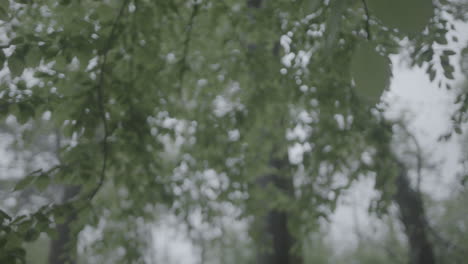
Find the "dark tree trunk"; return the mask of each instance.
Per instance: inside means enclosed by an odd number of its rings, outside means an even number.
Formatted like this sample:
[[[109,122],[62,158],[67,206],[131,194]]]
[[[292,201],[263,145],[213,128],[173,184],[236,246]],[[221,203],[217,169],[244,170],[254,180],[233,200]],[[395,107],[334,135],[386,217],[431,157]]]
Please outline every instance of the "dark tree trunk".
[[[396,183],[397,190],[394,198],[399,208],[401,220],[404,226],[406,235],[408,239],[410,248],[410,264],[434,264],[435,262],[433,247],[432,243],[429,241],[427,233],[428,229],[428,225],[423,203],[420,193],[411,187],[405,166],[399,163],[399,174]]]
[[[260,219],[260,225],[263,233],[260,242],[262,246],[266,246],[266,249],[259,249],[257,257],[257,264],[302,264],[301,254],[293,251],[296,241],[294,237],[291,233],[288,227],[289,213],[279,209],[273,209],[268,211],[264,217]],[[265,188],[269,185],[273,186],[277,189],[291,197],[293,196],[293,186],[291,181],[289,178],[276,175],[266,175],[260,179],[259,184],[261,188]],[[285,161],[272,161],[272,166],[279,170],[284,166]]]
[[[259,219],[259,224],[262,232],[257,255],[257,264],[301,264],[302,260],[300,254],[293,253],[293,248],[296,242],[288,227],[288,221],[289,217],[288,212],[277,209],[271,209],[264,216]],[[259,186],[263,189],[270,185],[291,197],[294,195],[292,179],[278,175],[265,175],[260,178],[258,182]],[[263,7],[265,0],[247,0],[247,6],[252,9],[259,9]],[[287,165],[287,161],[283,160],[275,159],[271,161],[270,166],[275,168],[279,171]],[[257,43],[250,43],[247,48],[250,54],[256,52]],[[279,45],[276,45],[272,51],[272,56],[279,58]]]
[[[271,210],[265,218],[266,234],[269,235],[268,240],[264,242],[271,245],[271,251],[261,251],[258,256],[258,264],[290,264],[297,263],[292,260],[293,256],[290,254],[294,240],[289,233],[287,225],[288,219],[287,213],[275,210]]]
[[[77,239],[76,235],[73,231],[71,225],[75,221],[77,217],[77,211],[73,211],[68,215],[67,215],[64,222],[56,225],[57,237],[50,242],[49,257],[49,264],[76,264],[76,245]],[[65,186],[64,189],[63,203],[68,201],[79,193],[80,189],[78,186]]]

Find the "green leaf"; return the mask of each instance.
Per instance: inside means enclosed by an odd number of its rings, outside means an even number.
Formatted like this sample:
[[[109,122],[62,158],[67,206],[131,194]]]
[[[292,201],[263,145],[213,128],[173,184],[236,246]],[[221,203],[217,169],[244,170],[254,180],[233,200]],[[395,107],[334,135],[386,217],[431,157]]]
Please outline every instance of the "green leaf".
[[[429,78],[431,82],[434,81],[434,80],[436,76],[436,72],[433,68],[433,64],[430,64],[426,71],[427,74],[429,74]]]
[[[0,50],[0,68],[2,68],[6,60],[6,57],[3,51]]]
[[[9,0],[0,0],[0,20],[1,20],[5,21],[9,19],[9,11],[10,5]]]
[[[16,116],[18,120],[19,123],[23,124],[27,122],[30,118],[34,117],[35,113],[35,108],[30,102],[26,101],[27,102],[22,102],[18,104],[18,108],[19,112]]]
[[[41,174],[38,178],[37,176],[36,187],[41,191],[42,191],[46,189],[50,182],[50,178],[49,175],[45,174]]]
[[[425,27],[434,14],[433,5],[431,0],[410,0],[412,1],[404,0],[367,0],[371,15],[375,16],[388,26],[399,29],[399,31],[410,35],[421,32]]]
[[[37,179],[37,175],[36,177],[34,174],[30,174],[32,175],[29,175],[20,180],[15,186],[14,191],[16,191],[21,190],[30,185]]]
[[[420,57],[423,61],[429,62],[433,59],[434,51],[432,48],[429,48],[421,54]]]
[[[12,219],[7,213],[0,209],[0,225],[5,219],[9,221]]]
[[[366,42],[360,44],[354,52],[352,57],[351,66],[351,73],[355,83],[357,93],[364,98],[373,104],[378,102],[383,92],[389,85],[390,77],[391,73],[390,60],[386,57],[381,56],[380,54],[376,52],[375,47],[371,44]]]
[[[10,70],[12,77],[20,76],[23,72],[25,67],[24,60],[25,59],[17,56],[13,56],[8,59],[8,66]]]
[[[447,56],[451,56],[456,54],[456,52],[452,50],[445,50],[444,49],[443,54]]]
[[[56,61],[54,65],[54,69],[60,72],[62,72],[66,71],[67,64],[68,66],[66,59],[62,56],[60,56],[56,58]]]
[[[28,67],[37,67],[40,63],[42,57],[40,51],[38,47],[34,47],[30,49],[29,49],[25,58],[25,62]]]
[[[10,44],[15,45],[23,44],[25,42],[24,37],[20,36],[18,36],[11,40]]]
[[[31,228],[27,230],[24,235],[24,239],[26,242],[30,242],[34,241],[39,237],[40,233],[39,231],[33,228]]]
[[[8,11],[10,7],[10,3],[9,0],[0,0],[0,8],[2,8]]]
[[[444,74],[447,79],[454,79],[453,73],[455,70],[455,69],[450,63],[448,55],[445,54],[445,51],[440,57],[441,65],[444,71]]]
[[[461,51],[460,60],[460,66],[463,74],[464,73],[467,77],[468,75],[468,46]]]
[[[71,0],[60,0],[60,2],[58,2],[62,5],[66,5],[65,6],[70,4],[71,2]]]
[[[1,6],[0,7],[0,20],[5,21],[6,21],[9,19],[9,15],[8,12],[5,7]]]
[[[21,246],[22,240],[18,235],[17,233],[13,233],[13,232],[9,234],[7,243],[5,247],[7,249],[13,249],[18,247]]]

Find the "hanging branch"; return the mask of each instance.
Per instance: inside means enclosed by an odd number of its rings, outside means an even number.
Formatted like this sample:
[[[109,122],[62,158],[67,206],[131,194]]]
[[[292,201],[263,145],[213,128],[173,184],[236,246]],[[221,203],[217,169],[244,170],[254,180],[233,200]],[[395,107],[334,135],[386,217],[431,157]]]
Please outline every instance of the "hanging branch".
[[[184,43],[183,51],[181,60],[180,79],[180,88],[182,92],[185,73],[187,69],[187,67],[186,62],[188,53],[190,48],[190,44],[192,36],[192,31],[195,18],[197,16],[199,9],[199,5],[201,5],[197,2],[194,2],[192,12],[190,17],[189,22],[187,25],[187,30],[186,37]]]
[[[98,83],[96,87],[97,91],[99,113],[104,129],[104,138],[102,142],[102,148],[103,160],[98,184],[90,193],[87,198],[89,201],[93,199],[104,183],[107,166],[108,154],[108,142],[109,132],[106,114],[104,98],[104,80],[105,70],[107,63],[108,54],[111,48],[112,44],[117,36],[117,26],[120,20],[123,15],[125,8],[129,5],[129,0],[124,0],[124,2],[120,8],[119,12],[112,26],[112,28],[106,43],[101,53],[102,58],[103,56],[102,62],[100,66],[100,73]]]
[[[370,41],[372,39],[370,27],[370,18],[369,11],[366,0],[362,0],[362,1],[364,8],[366,16],[366,28],[365,28],[367,35],[367,40]]]

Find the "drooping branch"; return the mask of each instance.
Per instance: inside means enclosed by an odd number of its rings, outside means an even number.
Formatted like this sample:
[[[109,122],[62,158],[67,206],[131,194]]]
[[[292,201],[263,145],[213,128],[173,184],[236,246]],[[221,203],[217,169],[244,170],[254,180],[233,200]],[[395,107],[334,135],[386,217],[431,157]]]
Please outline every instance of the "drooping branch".
[[[370,27],[370,18],[368,6],[366,0],[362,0],[363,6],[364,6],[364,10],[366,15],[366,26],[367,40],[369,40],[369,42],[372,38]]]
[[[104,133],[104,137],[102,143],[102,149],[103,159],[99,179],[98,185],[91,191],[87,197],[89,201],[93,199],[104,183],[107,166],[108,154],[108,143],[109,131],[106,114],[105,104],[104,83],[105,71],[107,64],[108,54],[117,36],[117,27],[123,15],[125,9],[128,5],[130,0],[125,0],[120,8],[119,12],[113,23],[109,36],[104,47],[100,53],[102,57],[102,61],[100,65],[100,73],[97,86],[96,87],[98,103],[99,113],[100,118],[103,124]]]
[[[187,27],[187,31],[185,39],[184,44],[182,55],[181,62],[180,61],[181,66],[179,74],[180,87],[180,91],[182,91],[183,87],[184,79],[187,68],[187,59],[188,53],[190,49],[190,45],[192,36],[192,32],[195,18],[197,16],[199,9],[200,3],[196,2],[194,2],[190,18],[188,23],[186,27]]]

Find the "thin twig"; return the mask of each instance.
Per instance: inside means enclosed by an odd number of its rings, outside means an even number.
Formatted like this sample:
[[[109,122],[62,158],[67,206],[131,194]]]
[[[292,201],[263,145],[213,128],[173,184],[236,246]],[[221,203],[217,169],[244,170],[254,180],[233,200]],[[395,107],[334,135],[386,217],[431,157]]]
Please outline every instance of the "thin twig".
[[[88,200],[92,200],[104,183],[107,166],[108,152],[108,139],[109,133],[105,107],[104,96],[104,82],[105,68],[107,63],[108,53],[114,40],[117,35],[117,26],[124,12],[125,8],[129,5],[129,0],[125,0],[121,7],[117,16],[112,26],[112,28],[106,43],[101,53],[101,55],[104,57],[100,66],[100,72],[99,79],[97,87],[98,104],[100,117],[103,123],[104,131],[104,138],[102,142],[102,146],[103,160],[98,185],[92,190],[87,198]]]
[[[370,18],[369,11],[366,0],[362,0],[362,1],[364,8],[366,16],[366,24],[367,40],[369,40],[369,42],[372,38],[370,28]]]

